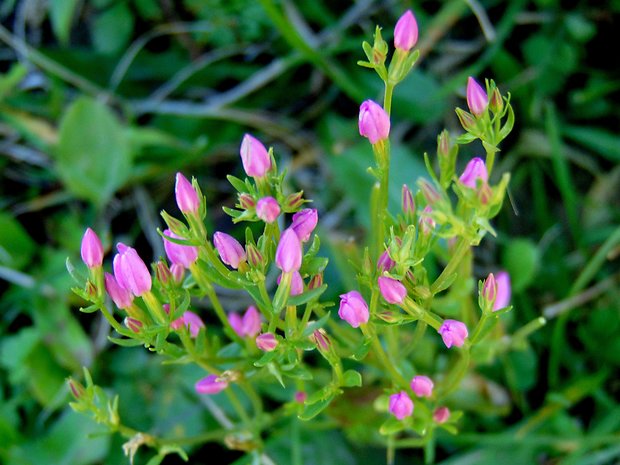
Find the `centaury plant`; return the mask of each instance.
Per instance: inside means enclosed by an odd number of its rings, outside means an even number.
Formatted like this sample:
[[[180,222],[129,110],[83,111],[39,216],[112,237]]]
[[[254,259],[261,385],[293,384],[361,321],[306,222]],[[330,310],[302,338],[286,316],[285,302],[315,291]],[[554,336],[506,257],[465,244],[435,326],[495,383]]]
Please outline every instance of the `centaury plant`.
[[[185,448],[211,441],[223,442],[228,448],[248,452],[258,464],[264,457],[271,428],[286,421],[309,421],[322,414],[333,421],[332,426],[361,430],[358,437],[386,446],[390,462],[397,447],[424,447],[428,463],[433,461],[435,433],[440,428],[456,435],[461,412],[452,404],[453,394],[479,360],[490,360],[519,344],[545,321],[535,320],[511,336],[505,334],[500,317],[510,310],[510,276],[500,269],[474,284],[472,251],[488,233],[496,234],[490,222],[502,207],[510,176],[493,170],[501,141],[509,135],[515,119],[509,100],[490,79],[482,86],[471,77],[467,83],[467,108],[455,110],[465,132],[456,136],[444,130],[437,138],[436,155],[423,155],[429,177],[417,180],[417,188],[402,186],[402,210],[388,211],[392,90],[408,75],[418,59],[418,27],[412,11],[405,12],[394,27],[394,51],[388,63],[389,47],[377,26],[373,43],[362,44],[367,60],[358,63],[375,71],[384,84],[384,102],[363,101],[359,114],[359,133],[369,141],[376,163],[367,170],[376,180],[369,195],[371,226],[357,257],[350,257],[357,274],[357,288],[341,290],[339,306],[323,298],[328,285],[323,276],[329,260],[321,255],[321,239],[315,232],[321,215],[301,192],[288,192],[285,171],[278,169],[277,155],[248,133],[240,143],[240,156],[247,178],[227,177],[237,193],[237,204],[224,209],[233,224],[258,223],[246,227],[244,237],[234,237],[223,231],[209,231],[206,225],[207,202],[197,181],[177,173],[175,195],[179,212],[161,212],[166,228],[160,231],[167,257],[148,267],[132,246],[118,242],[110,273],[104,271],[104,249],[94,230],[85,231],[81,251],[89,278],[79,278],[79,270],[68,266],[80,284],[73,291],[89,303],[82,312],[101,312],[114,331],[108,338],[114,343],[156,353],[165,363],[196,364],[204,373],[193,380],[197,405],[201,396],[214,396],[232,406],[232,412],[221,412],[213,402],[205,403],[222,427],[194,437],[160,436],[132,428],[118,415],[119,399],[95,384],[85,369],[85,382],[69,379],[74,407],[125,438],[124,452],[132,459],[140,446],[154,447],[153,465],[172,452],[187,458]],[[456,173],[459,145],[480,143],[481,156],[468,161],[463,173]],[[225,306],[221,293],[239,295],[239,302],[252,302],[243,313]],[[414,354],[426,353],[425,363],[414,362]],[[196,309],[209,307],[209,315]]]

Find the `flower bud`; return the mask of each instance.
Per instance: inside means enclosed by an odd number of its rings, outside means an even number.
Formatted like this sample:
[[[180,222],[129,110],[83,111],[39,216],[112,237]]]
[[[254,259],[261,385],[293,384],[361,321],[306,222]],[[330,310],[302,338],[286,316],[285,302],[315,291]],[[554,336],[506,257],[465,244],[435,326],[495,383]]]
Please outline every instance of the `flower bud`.
[[[271,167],[271,158],[269,153],[263,144],[259,140],[248,134],[244,135],[240,149],[240,154],[245,172],[249,176],[256,178],[263,177]]]
[[[443,130],[440,134],[437,139],[437,151],[438,157],[448,157],[450,154],[450,144],[449,133],[447,130]]]
[[[173,264],[179,264],[188,269],[198,258],[198,247],[179,244],[166,240],[166,236],[175,239],[184,239],[181,237],[174,233],[167,228],[164,232],[164,239],[163,241],[166,254],[169,260]]]
[[[250,243],[247,243],[246,248],[247,260],[251,267],[256,268],[262,268],[264,264],[264,259],[262,255],[256,246]]]
[[[182,265],[174,263],[170,266],[170,270],[172,277],[177,284],[179,284],[183,281],[185,269]]]
[[[430,234],[433,230],[435,228],[436,224],[432,217],[430,215],[433,210],[428,204],[423,210],[423,214],[420,218],[419,223],[423,233],[426,234]]]
[[[81,397],[82,397],[85,392],[85,389],[83,385],[77,381],[69,377],[68,382],[68,386],[73,396],[77,401]]]
[[[263,333],[256,337],[255,343],[259,349],[265,352],[270,352],[276,349],[279,343],[274,334],[272,333]]]
[[[179,330],[184,327],[188,329],[192,338],[196,338],[198,336],[200,329],[205,327],[205,325],[201,318],[195,313],[188,310],[183,313],[183,315],[170,323],[170,327],[174,330]]]
[[[329,353],[332,347],[332,344],[325,330],[320,328],[313,332],[310,338],[314,343],[319,351],[325,354]]]
[[[394,46],[396,49],[400,49],[404,51],[408,51],[415,46],[418,40],[418,27],[417,22],[411,10],[407,10],[399,19],[395,25],[394,34]]]
[[[405,215],[409,217],[415,214],[415,205],[412,192],[411,191],[406,184],[403,184],[402,189],[402,208]]]
[[[468,331],[466,325],[460,321],[449,319],[445,319],[438,332],[441,336],[446,347],[449,348],[453,345],[459,347],[463,346],[465,340],[468,336]]]
[[[296,403],[302,404],[306,401],[307,397],[307,393],[303,391],[297,391],[296,393],[295,391],[294,399]]]
[[[405,391],[401,391],[390,396],[389,401],[389,412],[393,415],[399,420],[402,420],[407,417],[411,416],[413,412],[414,406],[413,402],[409,396]]]
[[[427,204],[431,206],[441,200],[441,195],[437,190],[430,182],[425,179],[419,179],[418,184],[427,203]]]
[[[433,414],[433,420],[438,424],[442,424],[448,421],[448,420],[450,416],[450,411],[447,407],[443,406],[436,409]]]
[[[176,175],[175,194],[177,204],[180,211],[187,214],[192,213],[197,213],[200,207],[200,200],[198,194],[190,182],[182,173],[178,172]]]
[[[209,375],[195,383],[195,389],[197,393],[202,394],[216,394],[220,392],[228,387],[228,382],[220,380],[220,379],[217,375],[211,374],[213,375]]]
[[[308,289],[311,290],[316,289],[322,286],[323,284],[323,273],[319,273],[319,274],[314,275],[310,280],[308,284]]]
[[[480,157],[476,157],[469,161],[462,175],[460,176],[459,181],[466,186],[475,189],[477,188],[477,180],[481,179],[483,184],[486,184],[488,181],[488,172],[484,161]]]
[[[288,195],[285,200],[284,205],[287,211],[295,210],[302,206],[305,202],[303,198],[303,191],[299,191]]]
[[[114,276],[119,286],[128,290],[135,296],[140,296],[150,291],[152,284],[152,279],[147,267],[134,248],[128,247],[122,243],[118,243],[117,248],[119,253],[114,257],[113,262]]]
[[[490,273],[487,278],[484,282],[482,288],[482,298],[490,304],[493,303],[496,299],[498,287],[493,273]]]
[[[282,234],[276,250],[275,261],[277,267],[285,273],[289,273],[300,269],[302,261],[302,250],[301,243],[296,233],[292,228],[287,228]]]
[[[359,120],[359,134],[369,139],[370,143],[374,145],[379,141],[387,139],[390,131],[390,120],[388,115],[383,108],[372,100],[366,100],[360,105]]]
[[[135,333],[139,333],[142,329],[143,325],[142,322],[132,317],[126,317],[123,322],[125,326],[133,332]]]
[[[410,384],[412,391],[419,397],[431,397],[434,385],[433,381],[429,377],[422,375],[414,376]]]
[[[407,291],[404,285],[399,281],[395,279],[388,277],[382,276],[378,278],[378,283],[380,291],[384,299],[389,303],[398,305],[402,303],[407,295]]]
[[[133,296],[130,291],[120,286],[112,274],[106,272],[104,276],[106,290],[113,301],[118,308],[123,309],[127,308],[131,306],[133,301]]]
[[[238,197],[238,202],[240,207],[246,210],[250,210],[255,208],[256,204],[256,203],[252,196],[249,195],[244,193],[245,194],[240,194]]]
[[[456,108],[457,116],[464,130],[470,132],[476,129],[477,124],[476,120],[472,114],[463,110],[459,108]]]
[[[164,286],[168,284],[172,278],[171,272],[167,264],[163,261],[158,261],[155,266],[155,276],[158,281]]]
[[[496,280],[497,286],[497,295],[493,306],[493,310],[495,311],[508,306],[510,304],[511,294],[511,283],[509,273],[502,271],[497,274]]]
[[[101,241],[95,232],[91,228],[87,228],[83,236],[81,244],[81,257],[83,261],[89,269],[102,266],[104,251]]]
[[[279,215],[281,210],[279,205],[276,199],[272,197],[266,197],[259,199],[256,205],[256,215],[262,220],[266,223],[272,223],[276,220]]]
[[[501,113],[504,107],[504,102],[499,90],[496,86],[492,92],[489,104],[490,109],[492,110],[495,115]]]
[[[250,306],[246,311],[242,317],[241,317],[236,313],[229,314],[228,319],[231,326],[236,333],[241,337],[255,337],[260,331],[261,326],[260,315],[255,306]]]
[[[383,272],[388,271],[388,272],[397,264],[391,259],[387,250],[385,250],[379,257],[377,261],[377,267],[379,271]]]
[[[290,296],[293,296],[302,294],[304,290],[304,286],[303,279],[298,271],[293,271],[292,273],[290,289]],[[279,285],[281,281],[282,275],[277,277],[277,284]]]
[[[293,215],[292,220],[291,227],[297,235],[300,241],[304,242],[308,241],[318,222],[318,213],[316,209],[303,209]]]
[[[230,266],[234,269],[238,268],[240,263],[246,261],[247,256],[241,244],[233,237],[223,232],[215,232],[213,238],[213,243],[218,252],[223,263]]]
[[[474,78],[470,77],[468,79],[466,95],[467,93],[467,103],[470,110],[475,116],[481,116],[484,112],[488,104],[488,97],[485,90],[476,82]]]
[[[367,304],[360,293],[356,291],[350,291],[350,292],[340,295],[341,300],[338,314],[340,318],[344,320],[356,329],[361,324],[367,323],[369,319],[369,309]]]

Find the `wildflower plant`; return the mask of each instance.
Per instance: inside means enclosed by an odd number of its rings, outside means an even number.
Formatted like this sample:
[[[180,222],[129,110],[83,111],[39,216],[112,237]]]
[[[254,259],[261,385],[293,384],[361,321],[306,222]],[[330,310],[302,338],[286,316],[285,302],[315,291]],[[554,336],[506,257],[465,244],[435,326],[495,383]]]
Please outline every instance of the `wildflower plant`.
[[[82,257],[90,275],[73,291],[89,303],[82,312],[101,312],[115,332],[108,338],[114,343],[154,352],[168,363],[195,364],[204,372],[193,381],[196,396],[224,396],[233,408],[232,426],[196,438],[166,439],[127,427],[118,416],[118,399],[96,385],[85,369],[85,384],[69,379],[74,409],[85,413],[126,438],[125,452],[132,458],[139,446],[154,447],[159,457],[175,452],[186,458],[185,448],[211,439],[259,458],[265,450],[270,428],[285,421],[309,421],[320,415],[331,416],[336,406],[341,413],[356,403],[355,389],[375,400],[362,407],[363,420],[353,416],[346,421],[363,423],[366,440],[386,446],[392,455],[396,447],[423,447],[431,455],[437,429],[457,433],[462,406],[453,395],[476,364],[509,350],[542,323],[538,319],[511,337],[505,335],[500,319],[510,308],[510,277],[504,272],[489,275],[473,290],[473,250],[489,234],[495,234],[491,221],[503,205],[510,174],[494,172],[494,160],[515,122],[509,95],[504,96],[491,79],[481,85],[470,77],[466,85],[467,108],[455,110],[465,133],[454,135],[445,130],[437,138],[436,154],[423,154],[429,176],[402,188],[402,211],[389,212],[391,102],[394,89],[409,74],[419,58],[417,22],[408,10],[395,25],[393,54],[377,26],[373,43],[362,43],[367,60],[358,64],[373,69],[385,85],[382,104],[369,99],[361,103],[358,124],[360,135],[368,139],[376,163],[367,170],[376,180],[370,194],[371,226],[364,243],[359,244],[360,255],[351,259],[357,269],[357,288],[343,289],[338,303],[324,300],[326,259],[321,254],[321,240],[317,230],[321,215],[301,192],[288,192],[285,171],[279,168],[277,154],[252,135],[246,134],[240,144],[240,159],[247,177],[227,176],[238,197],[236,204],[224,208],[232,224],[259,223],[261,233],[247,226],[242,237],[206,228],[208,203],[196,179],[177,173],[175,191],[178,211],[161,213],[164,224],[160,232],[167,257],[148,267],[133,247],[119,243],[112,261],[113,274],[104,271],[103,248],[95,232],[88,228],[82,241]],[[252,302],[241,314],[238,308],[226,308],[220,297],[225,288]],[[483,153],[471,160],[458,160],[459,146],[479,142]],[[413,362],[416,353],[428,353],[425,363]],[[198,310],[196,303],[209,307],[210,314]]]

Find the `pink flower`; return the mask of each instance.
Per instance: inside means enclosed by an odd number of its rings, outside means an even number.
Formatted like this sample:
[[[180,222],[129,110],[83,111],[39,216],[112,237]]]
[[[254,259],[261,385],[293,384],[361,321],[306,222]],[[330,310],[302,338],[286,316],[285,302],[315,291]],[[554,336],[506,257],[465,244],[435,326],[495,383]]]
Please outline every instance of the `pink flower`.
[[[183,279],[184,276],[185,268],[182,264],[174,263],[170,266],[170,270],[172,277],[176,283],[181,283]]]
[[[271,158],[266,148],[259,140],[248,134],[244,135],[240,149],[240,154],[245,172],[249,176],[256,178],[263,177],[271,167]]]
[[[477,186],[477,180],[481,179],[483,184],[486,184],[488,181],[488,172],[484,161],[480,157],[476,157],[469,161],[462,175],[460,176],[459,181],[466,186],[476,190]]]
[[[369,319],[369,310],[367,304],[360,293],[356,291],[351,291],[340,296],[341,300],[338,314],[340,318],[344,320],[356,329],[361,324],[367,323]]]
[[[266,352],[270,352],[276,349],[278,345],[278,341],[273,333],[263,333],[256,337],[255,343],[259,349]]]
[[[434,411],[433,416],[434,421],[438,424],[442,424],[448,421],[448,420],[450,416],[450,411],[447,407],[443,406],[438,408]]]
[[[497,286],[497,296],[494,303],[493,308],[494,311],[506,307],[510,304],[511,294],[511,283],[509,273],[502,271],[497,274],[496,280]]]
[[[399,281],[395,279],[388,277],[382,276],[378,278],[378,283],[380,291],[384,299],[389,303],[398,305],[402,303],[407,295],[407,291],[404,285]]]
[[[466,325],[460,321],[449,319],[445,319],[438,332],[441,336],[446,347],[449,348],[453,345],[459,347],[463,346],[465,340],[468,336],[468,331]]]
[[[470,110],[473,114],[477,116],[481,116],[485,111],[488,104],[488,97],[485,91],[476,81],[474,78],[470,77],[468,79],[466,95],[467,93],[467,103]]]
[[[388,115],[383,108],[372,100],[366,100],[360,105],[359,120],[359,134],[369,139],[371,144],[376,144],[378,141],[387,139],[390,131],[390,120]]]
[[[119,286],[130,291],[135,296],[140,296],[150,291],[152,283],[152,279],[147,267],[138,254],[136,250],[121,243],[117,243],[117,248],[119,253],[114,257],[113,263],[114,275]]]
[[[89,269],[102,266],[104,251],[101,241],[95,232],[91,228],[87,228],[83,236],[81,244],[81,256],[83,261]]]
[[[298,271],[293,271],[291,279],[290,296],[294,296],[302,294],[304,290],[304,286],[303,279]],[[277,284],[280,284],[282,276],[281,274],[277,279]]]
[[[414,376],[410,384],[412,391],[419,397],[431,397],[434,385],[433,381],[429,377],[422,375]]]
[[[164,238],[163,242],[165,251],[171,264],[177,264],[181,265],[185,268],[189,268],[198,258],[198,248],[194,246],[190,246],[174,243],[165,239],[166,236],[175,239],[184,239],[170,230],[166,229],[164,232]]]
[[[389,401],[389,412],[395,416],[399,420],[403,420],[403,419],[412,415],[414,407],[413,401],[411,399],[405,391],[401,391],[390,396]]]
[[[261,326],[260,315],[255,306],[250,306],[241,318],[237,313],[230,313],[228,317],[230,324],[236,333],[241,337],[255,337],[260,331]]]
[[[117,282],[113,275],[106,272],[104,276],[106,290],[113,301],[118,308],[123,309],[127,308],[131,306],[134,298],[130,291],[120,286]]]
[[[228,382],[219,380],[217,375],[212,374],[205,377],[198,381],[195,385],[195,389],[197,393],[202,394],[216,394],[220,392],[228,387]]]
[[[277,267],[285,273],[289,273],[300,269],[302,261],[302,250],[301,243],[297,235],[293,229],[289,228],[282,233],[276,250],[275,261]]]
[[[267,223],[272,223],[276,220],[279,215],[281,210],[279,205],[276,199],[272,197],[265,197],[257,201],[256,207],[256,213],[258,217],[262,220]]]
[[[408,51],[416,45],[418,38],[418,27],[417,22],[411,10],[407,10],[399,19],[396,24],[394,31],[394,47],[404,51]]]
[[[184,327],[187,327],[190,333],[191,337],[195,338],[198,336],[200,329],[205,327],[204,323],[201,319],[195,312],[189,311],[185,311],[181,317],[171,322],[170,327],[175,330],[179,330]]]
[[[246,254],[240,243],[233,237],[225,233],[219,232],[215,232],[213,238],[213,243],[219,254],[222,261],[236,270],[240,263],[246,260]]]
[[[489,273],[488,277],[484,282],[482,288],[482,295],[483,299],[490,303],[494,302],[496,298],[497,294],[497,284],[493,273]]]
[[[293,215],[292,220],[291,227],[295,232],[299,238],[300,241],[304,242],[308,241],[318,222],[318,214],[316,209],[303,209]]]
[[[178,172],[176,175],[175,194],[177,204],[180,211],[184,213],[197,213],[200,206],[200,200],[196,191],[192,185],[182,173]]]
[[[391,259],[387,250],[385,250],[380,256],[378,259],[377,264],[377,268],[381,271],[389,271],[394,267],[396,263]]]

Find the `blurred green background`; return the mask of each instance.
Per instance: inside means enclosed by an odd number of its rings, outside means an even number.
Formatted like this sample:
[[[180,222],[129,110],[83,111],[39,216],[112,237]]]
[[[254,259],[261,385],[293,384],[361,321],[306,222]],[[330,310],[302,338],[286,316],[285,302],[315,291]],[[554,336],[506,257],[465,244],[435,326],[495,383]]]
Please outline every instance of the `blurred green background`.
[[[320,211],[323,240],[334,248],[367,224],[369,145],[357,135],[357,110],[361,100],[381,97],[380,80],[359,66],[362,40],[371,40],[375,24],[383,26],[384,37],[391,41],[393,25],[404,10],[412,7],[419,23],[422,59],[410,77],[396,89],[393,107],[394,171],[391,205],[398,209],[400,185],[413,183],[423,170],[422,153],[434,153],[436,134],[444,127],[459,133],[453,106],[463,106],[466,77],[493,78],[503,92],[511,92],[518,123],[502,149],[496,171],[512,171],[511,198],[496,221],[498,238],[488,237],[476,252],[476,274],[481,277],[501,266],[513,275],[514,307],[507,324],[510,330],[543,315],[549,324],[533,333],[522,349],[480,366],[463,384],[461,394],[468,411],[460,423],[461,435],[439,437],[437,464],[611,464],[620,462],[620,300],[618,255],[620,251],[620,63],[616,49],[620,1],[498,0],[395,1],[179,0],[3,0],[0,7],[0,460],[8,465],[127,464],[118,436],[101,435],[101,427],[69,410],[66,376],[81,377],[81,366],[88,366],[96,382],[121,394],[121,413],[127,424],[158,434],[196,434],[214,425],[210,416],[197,407],[186,368],[166,366],[142,349],[110,348],[105,322],[95,315],[82,315],[64,264],[67,256],[78,265],[80,237],[88,225],[100,233],[108,250],[119,239],[135,244],[146,259],[162,256],[159,209],[174,211],[173,184],[176,170],[197,177],[209,202],[210,230],[230,224],[220,207],[235,200],[224,174],[242,175],[237,151],[243,132],[251,132],[275,149],[280,165],[289,168],[291,188],[302,189]],[[357,432],[332,422],[331,427],[302,430],[304,464],[385,464],[384,450],[355,442]],[[242,456],[217,444],[195,449],[190,463],[228,463]],[[275,463],[288,463],[290,446],[284,432],[274,431],[267,453]],[[397,453],[397,463],[421,463],[421,452],[414,450]],[[343,263],[335,254],[326,280],[334,279]],[[459,158],[462,163],[477,153],[468,146]],[[135,463],[147,463],[149,454],[138,454]]]

